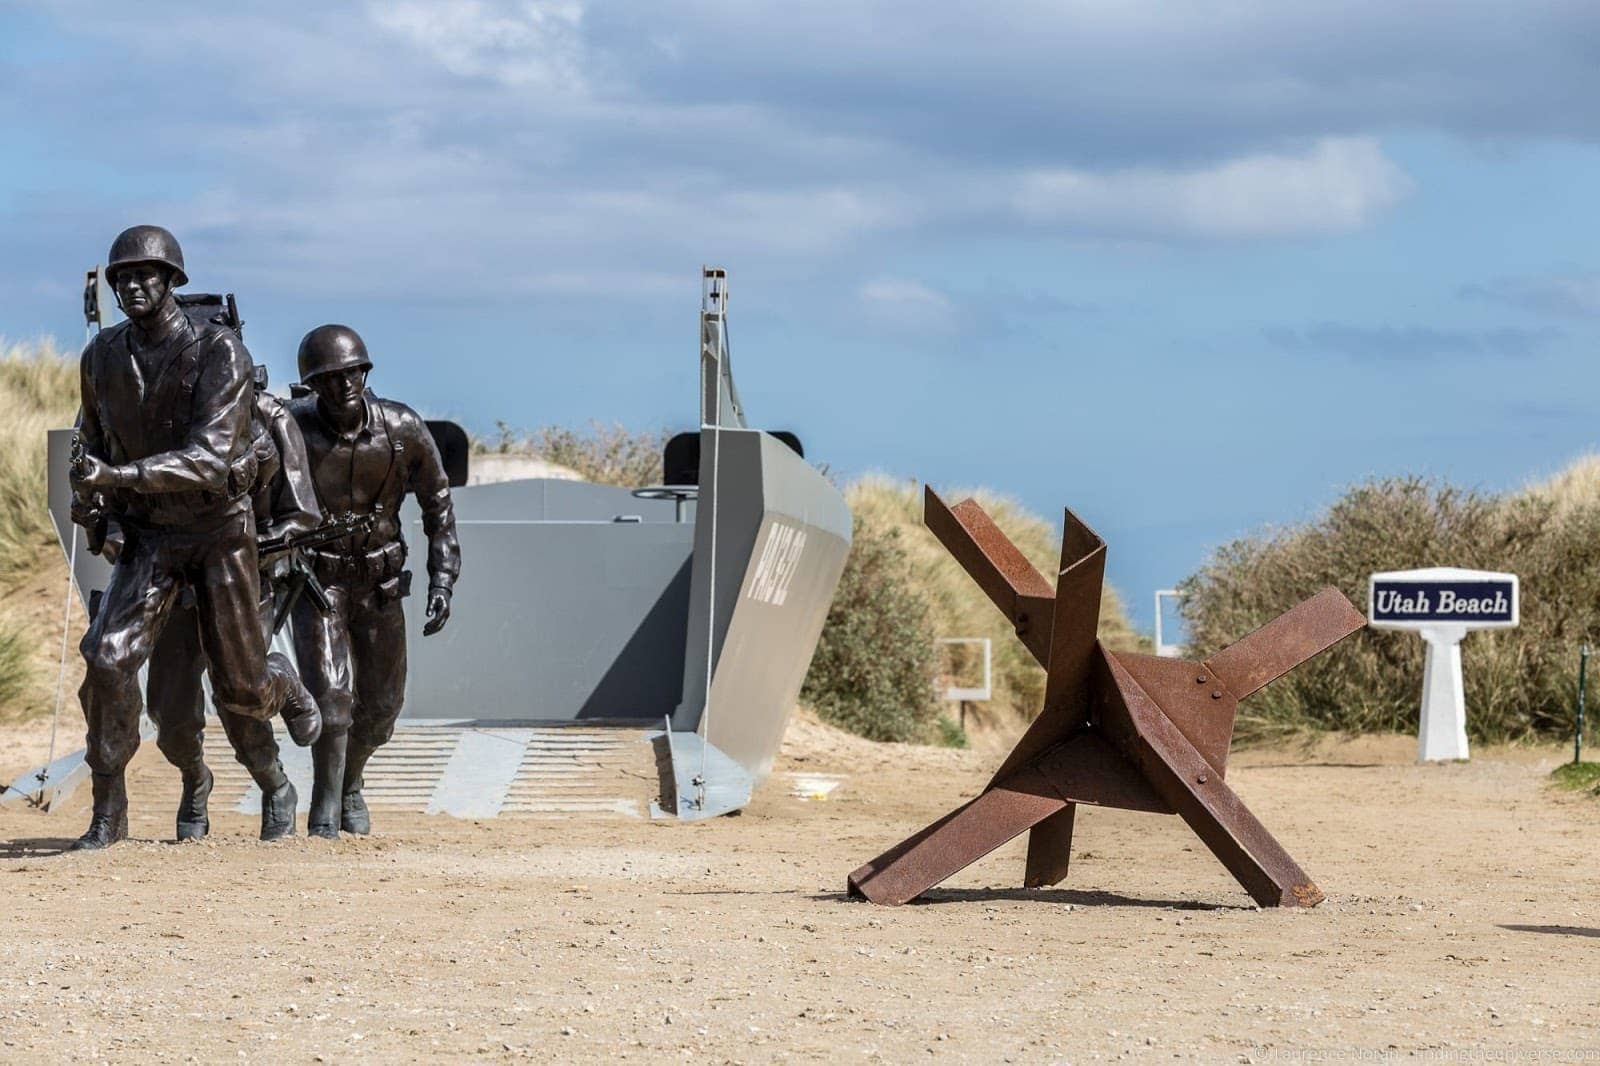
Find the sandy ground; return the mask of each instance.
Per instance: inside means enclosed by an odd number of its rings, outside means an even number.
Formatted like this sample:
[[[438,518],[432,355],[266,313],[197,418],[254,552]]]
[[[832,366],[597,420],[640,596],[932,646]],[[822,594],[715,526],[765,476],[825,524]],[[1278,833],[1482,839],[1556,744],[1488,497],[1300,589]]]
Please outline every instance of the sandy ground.
[[[854,1061],[1289,1060],[1293,1051],[1408,1053],[1426,1048],[1600,1056],[1600,906],[1594,865],[1596,800],[1547,792],[1543,777],[1562,755],[1554,749],[1484,751],[1471,764],[1417,767],[1405,737],[1243,753],[1228,778],[1329,894],[1312,912],[1258,911],[1177,818],[1083,809],[1068,882],[1058,890],[1022,891],[1020,840],[964,872],[922,903],[889,910],[843,898],[846,872],[980,787],[991,754],[871,745],[803,720],[792,732],[778,773],[744,815],[699,825],[385,816],[371,839],[259,845],[246,816],[216,815],[211,840],[182,847],[167,843],[176,779],[147,762],[134,781],[136,842],[94,855],[55,854],[84,816],[0,813],[0,1061],[72,1059],[350,1061],[423,1057]],[[793,771],[845,777],[826,803],[788,794]]]

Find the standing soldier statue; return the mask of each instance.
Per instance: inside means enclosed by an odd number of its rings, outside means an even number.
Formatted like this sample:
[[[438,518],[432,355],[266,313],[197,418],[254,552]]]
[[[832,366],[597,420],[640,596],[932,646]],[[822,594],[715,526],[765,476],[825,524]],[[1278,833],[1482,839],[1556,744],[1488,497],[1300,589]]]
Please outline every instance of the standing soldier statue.
[[[176,835],[179,841],[204,837],[209,829],[207,804],[214,776],[204,762],[205,703],[201,680],[207,666],[194,605],[180,602],[156,643],[149,664],[147,687],[149,710],[158,727],[157,744],[170,763],[181,771],[184,787],[177,815]],[[266,390],[265,368],[258,366],[255,374],[253,440],[258,466],[252,497],[256,533],[265,540],[309,533],[321,523],[302,437],[285,404]],[[258,785],[262,795],[260,839],[273,840],[293,834],[298,796],[283,769],[277,743],[269,722],[219,710],[219,720],[237,758]],[[287,594],[288,558],[262,558],[260,618],[264,639],[270,643],[278,606]]]
[[[448,480],[435,443],[423,420],[408,406],[373,396],[365,387],[371,363],[364,343],[354,330],[341,325],[323,325],[306,334],[297,352],[301,382],[311,390],[288,405],[304,436],[318,502],[330,521],[372,516],[369,530],[307,553],[307,561],[324,588],[331,609],[323,613],[301,599],[292,612],[296,658],[307,684],[323,708],[324,734],[313,747],[314,783],[307,834],[335,839],[340,831],[368,834],[371,820],[362,794],[364,766],[374,751],[389,740],[402,707],[406,672],[406,640],[402,600],[411,591],[399,511],[407,492],[416,495],[428,544],[428,591],[424,635],[436,634],[448,621],[460,557]]]
[[[309,746],[321,733],[320,711],[282,654],[268,653],[259,622],[260,580],[251,496],[257,465],[251,430],[254,407],[251,358],[237,335],[222,326],[193,324],[177,305],[173,290],[187,282],[181,250],[172,234],[158,226],[135,226],[116,237],[105,270],[127,321],[100,332],[86,346],[81,361],[80,457],[73,463],[74,518],[89,527],[90,545],[101,547],[112,524],[124,540],[99,606],[81,645],[87,672],[79,694],[87,721],[86,760],[93,774],[93,817],[74,849],[100,849],[127,837],[126,766],[138,745],[142,702],[138,676],[185,586],[193,589],[199,633],[219,711],[265,720],[281,711],[294,741]]]

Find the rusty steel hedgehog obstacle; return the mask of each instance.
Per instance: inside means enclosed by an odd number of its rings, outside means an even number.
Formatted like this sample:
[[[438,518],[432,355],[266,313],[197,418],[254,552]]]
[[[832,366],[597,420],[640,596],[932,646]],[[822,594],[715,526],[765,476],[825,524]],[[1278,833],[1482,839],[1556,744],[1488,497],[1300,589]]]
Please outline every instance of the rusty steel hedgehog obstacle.
[[[849,893],[883,905],[908,902],[1024,831],[1030,830],[1024,883],[1030,888],[1058,884],[1067,874],[1075,808],[1078,803],[1179,815],[1261,906],[1316,906],[1324,895],[1223,780],[1238,702],[1360,628],[1366,620],[1337,589],[1327,588],[1202,663],[1107,650],[1096,638],[1106,544],[1068,509],[1065,513],[1060,574],[1054,590],[973,499],[949,508],[930,488],[925,495],[925,523],[1014,625],[1018,636],[1047,671],[1045,707],[980,795],[849,874]]]

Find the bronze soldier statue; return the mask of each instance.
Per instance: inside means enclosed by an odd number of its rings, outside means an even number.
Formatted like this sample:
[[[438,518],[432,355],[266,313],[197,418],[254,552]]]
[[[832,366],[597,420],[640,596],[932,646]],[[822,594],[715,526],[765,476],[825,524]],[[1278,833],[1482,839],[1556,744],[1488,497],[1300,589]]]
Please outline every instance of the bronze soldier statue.
[[[406,494],[416,495],[428,544],[425,636],[437,633],[448,621],[460,557],[448,480],[436,445],[423,420],[408,406],[371,395],[365,383],[372,364],[362,339],[343,325],[323,325],[306,334],[297,352],[301,382],[311,391],[288,404],[304,436],[318,502],[328,518],[371,515],[370,531],[308,553],[308,562],[325,589],[332,609],[324,613],[302,600],[293,609],[294,645],[302,677],[323,708],[324,734],[313,748],[315,775],[307,834],[333,838],[340,832],[369,833],[370,816],[361,793],[365,765],[374,751],[389,740],[402,707],[406,672],[406,640],[402,600],[411,591],[399,511]]]
[[[88,526],[90,544],[102,548],[110,524],[125,538],[97,611],[81,644],[87,672],[79,694],[87,720],[86,760],[93,774],[93,817],[74,849],[102,848],[127,837],[126,766],[138,746],[142,702],[138,676],[185,586],[193,589],[199,634],[218,710],[264,721],[281,711],[295,742],[309,746],[321,733],[320,711],[284,655],[268,652],[259,621],[260,581],[251,490],[258,467],[251,432],[254,404],[251,357],[236,335],[222,326],[192,323],[177,304],[173,290],[187,282],[181,250],[172,233],[154,225],[126,229],[112,244],[105,272],[128,321],[97,333],[82,353],[78,435],[83,457],[73,464],[74,518]]]
[[[179,841],[204,837],[209,829],[207,804],[214,777],[204,762],[205,703],[201,680],[207,666],[193,603],[180,602],[157,641],[149,662],[147,689],[149,711],[158,728],[157,746],[182,775],[183,789],[177,816],[176,834]],[[258,467],[252,498],[256,533],[265,540],[310,532],[321,522],[300,430],[283,402],[266,390],[265,367],[256,367],[253,441]],[[293,834],[298,795],[284,772],[274,733],[268,721],[219,710],[219,719],[236,757],[257,784],[262,794],[260,839],[269,841]],[[262,562],[260,620],[265,641],[271,642],[277,609],[287,595],[288,557],[280,556]]]

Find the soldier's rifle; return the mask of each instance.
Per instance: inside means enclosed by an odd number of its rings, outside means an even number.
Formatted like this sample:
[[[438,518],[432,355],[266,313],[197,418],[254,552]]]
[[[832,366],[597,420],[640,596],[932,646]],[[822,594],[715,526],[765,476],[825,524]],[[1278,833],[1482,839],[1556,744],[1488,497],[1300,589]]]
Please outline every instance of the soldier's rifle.
[[[289,582],[288,593],[273,619],[273,633],[280,632],[301,596],[307,596],[320,613],[331,611],[331,601],[305,554],[307,550],[338,542],[352,536],[369,534],[375,521],[371,514],[362,514],[331,520],[313,529],[258,540],[259,561],[264,564],[281,556],[287,556],[289,561]]]

